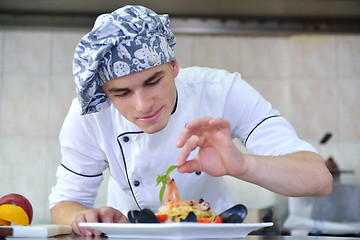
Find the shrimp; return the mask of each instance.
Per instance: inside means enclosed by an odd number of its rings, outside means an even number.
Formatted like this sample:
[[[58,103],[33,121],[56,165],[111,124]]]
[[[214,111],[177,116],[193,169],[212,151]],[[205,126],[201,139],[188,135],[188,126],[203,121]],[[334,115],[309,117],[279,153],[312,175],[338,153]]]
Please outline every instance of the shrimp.
[[[167,190],[166,188],[164,203],[165,205],[170,204],[176,202],[180,202],[181,200],[176,183],[175,183],[174,179],[171,179],[168,175],[166,185],[167,183]]]
[[[164,205],[159,208],[158,211],[160,212],[164,212],[170,210],[175,207],[190,206],[200,210],[208,210],[211,208],[210,207],[209,203],[203,201],[202,199],[199,201],[194,200],[182,201],[181,200],[176,183],[175,183],[174,179],[171,179],[168,175],[166,185],[167,183],[167,187],[165,192]]]
[[[196,205],[197,203],[198,205],[198,201],[193,200],[190,200],[186,201],[180,201],[166,204],[162,206],[158,209],[158,212],[165,212],[170,210],[175,207],[190,206],[192,207]]]

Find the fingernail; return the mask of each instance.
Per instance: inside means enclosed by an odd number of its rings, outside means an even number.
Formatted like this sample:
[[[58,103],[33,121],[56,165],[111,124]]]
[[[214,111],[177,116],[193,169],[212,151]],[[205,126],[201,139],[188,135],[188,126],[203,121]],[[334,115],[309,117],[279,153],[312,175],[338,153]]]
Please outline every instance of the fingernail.
[[[94,233],[94,235],[99,236],[101,235],[101,232],[97,230],[95,230]]]
[[[87,236],[91,236],[93,234],[88,230],[86,230],[85,233]]]

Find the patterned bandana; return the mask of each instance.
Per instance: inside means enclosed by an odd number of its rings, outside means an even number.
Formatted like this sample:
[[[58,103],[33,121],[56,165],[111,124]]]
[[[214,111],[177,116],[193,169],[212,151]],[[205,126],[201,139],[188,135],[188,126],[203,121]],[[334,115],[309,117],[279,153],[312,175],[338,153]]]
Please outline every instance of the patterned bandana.
[[[78,98],[82,109],[81,115],[97,112],[111,105],[111,103],[103,91],[102,86],[106,81],[123,76],[169,62],[175,59],[173,51],[175,47],[175,37],[169,28],[169,20],[168,15],[158,15],[151,10],[141,6],[132,6],[128,5],[109,14],[100,15],[96,20],[93,29],[81,39],[75,50],[73,65],[73,70]]]

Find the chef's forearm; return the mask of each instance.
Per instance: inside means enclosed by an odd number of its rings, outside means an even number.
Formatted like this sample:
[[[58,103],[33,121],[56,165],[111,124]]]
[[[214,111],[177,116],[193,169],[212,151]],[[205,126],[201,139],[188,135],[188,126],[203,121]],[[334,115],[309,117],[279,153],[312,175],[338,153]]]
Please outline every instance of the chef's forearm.
[[[88,209],[88,208],[78,203],[70,201],[64,201],[57,204],[51,208],[51,215],[52,223],[55,224],[60,224],[71,225],[77,214],[82,211]]]
[[[282,156],[262,156],[244,155],[244,166],[245,171],[235,177],[261,186],[271,191],[287,196],[324,196],[330,194],[332,190],[332,177],[323,160],[317,153],[303,151]]]

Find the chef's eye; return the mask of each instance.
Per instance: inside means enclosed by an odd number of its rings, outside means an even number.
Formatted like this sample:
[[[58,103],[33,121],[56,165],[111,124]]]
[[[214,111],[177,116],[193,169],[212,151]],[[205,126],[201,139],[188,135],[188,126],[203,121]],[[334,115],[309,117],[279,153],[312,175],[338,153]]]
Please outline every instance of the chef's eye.
[[[113,96],[118,97],[124,97],[129,94],[129,91],[122,91],[124,92],[119,92],[115,95]]]
[[[151,81],[147,82],[148,87],[149,86],[152,86],[158,84],[160,82],[161,78],[157,78],[159,79],[155,79]]]

